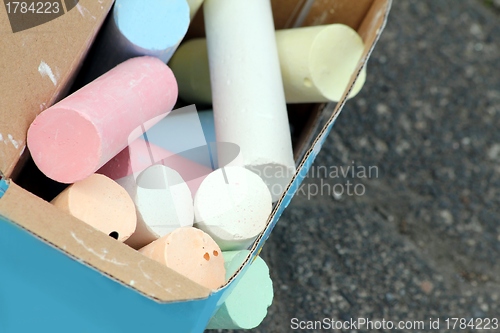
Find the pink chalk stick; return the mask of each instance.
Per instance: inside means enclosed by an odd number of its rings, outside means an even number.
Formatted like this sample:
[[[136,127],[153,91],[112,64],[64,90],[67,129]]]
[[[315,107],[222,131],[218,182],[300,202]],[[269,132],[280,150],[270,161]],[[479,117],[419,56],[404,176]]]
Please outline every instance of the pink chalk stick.
[[[183,179],[187,184],[193,196],[195,195],[201,183],[213,170],[203,165],[194,162],[180,155],[175,154],[158,146],[146,141],[139,137],[96,172],[105,175],[114,180],[118,180],[133,175],[137,175],[148,167],[154,164],[162,164],[178,172]]]
[[[41,113],[34,121],[28,130],[27,143],[35,163],[46,176],[62,183],[72,183],[88,177],[126,147],[133,140],[140,136],[143,132],[137,129],[143,126],[145,130],[154,125],[150,120],[156,117],[158,122],[171,111],[177,99],[178,93],[177,83],[170,68],[157,58],[149,57],[138,57],[127,60],[71,95]]]

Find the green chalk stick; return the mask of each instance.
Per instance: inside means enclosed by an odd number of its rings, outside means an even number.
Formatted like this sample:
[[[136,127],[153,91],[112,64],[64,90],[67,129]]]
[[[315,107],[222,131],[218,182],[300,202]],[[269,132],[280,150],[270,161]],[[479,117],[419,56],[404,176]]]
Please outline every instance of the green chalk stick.
[[[251,329],[257,327],[263,320],[267,314],[267,309],[271,305],[273,298],[273,287],[268,268],[263,259],[257,257],[237,283],[232,292],[208,324],[207,329]],[[229,279],[241,265],[249,252],[248,250],[234,251],[222,252],[225,260],[226,279]]]

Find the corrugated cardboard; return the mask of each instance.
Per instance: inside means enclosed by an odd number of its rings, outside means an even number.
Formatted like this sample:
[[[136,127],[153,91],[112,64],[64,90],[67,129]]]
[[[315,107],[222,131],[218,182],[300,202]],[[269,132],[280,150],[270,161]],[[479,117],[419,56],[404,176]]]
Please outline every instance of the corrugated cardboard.
[[[8,180],[0,181],[0,186],[10,182],[8,189],[0,200],[0,332],[10,333],[39,331],[56,333],[63,332],[122,333],[135,332],[201,332],[217,309],[234,287],[241,275],[261,249],[279,218],[303,180],[346,101],[353,83],[370,55],[385,25],[392,0],[367,0],[359,1],[344,0],[328,1],[316,0],[312,6],[310,1],[294,1],[274,0],[276,26],[283,27],[288,24],[287,16],[295,16],[306,24],[321,22],[347,22],[360,33],[367,46],[341,102],[322,105],[303,105],[298,108],[310,111],[310,120],[295,146],[298,170],[285,194],[278,203],[269,219],[267,227],[254,244],[251,253],[237,274],[222,289],[212,292],[162,266],[61,212]],[[44,102],[47,106],[57,98],[58,93],[50,81],[40,85],[40,92],[32,91],[33,95],[25,94],[31,100],[24,105],[25,110]],[[2,105],[2,131],[11,131],[21,143],[30,121],[22,119],[6,127],[3,122],[10,118]],[[58,53],[57,44],[49,44],[47,54]],[[9,102],[12,108],[16,103],[23,104],[23,98],[15,97]],[[38,73],[30,69],[20,71],[32,78]],[[19,149],[2,150],[12,158]],[[203,31],[195,26],[192,31]],[[68,63],[66,70],[75,66]],[[6,165],[18,159],[13,157]],[[19,92],[11,88],[12,95]],[[64,87],[58,85],[60,94]],[[335,11],[330,12],[333,2]],[[11,165],[4,170],[12,170]],[[28,313],[31,319],[25,320]]]
[[[6,6],[0,5],[0,166],[0,170],[9,177],[25,151],[26,133],[27,129],[36,116],[42,111],[63,97],[97,33],[112,5],[113,0],[81,0],[75,7],[64,14],[48,22],[23,31],[13,33],[9,20]],[[52,75],[46,73],[49,68]]]

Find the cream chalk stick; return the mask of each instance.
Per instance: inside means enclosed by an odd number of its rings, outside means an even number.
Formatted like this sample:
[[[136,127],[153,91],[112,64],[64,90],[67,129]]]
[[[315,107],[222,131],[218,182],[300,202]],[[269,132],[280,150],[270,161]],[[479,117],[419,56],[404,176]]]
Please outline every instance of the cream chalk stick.
[[[178,228],[193,225],[194,215],[193,200],[189,188],[180,175],[174,170],[163,165],[152,165],[139,174],[136,180],[132,177],[122,178],[116,181],[125,188],[134,201],[137,212],[137,231],[127,240],[126,244],[136,249],[140,248],[165,235],[173,231]]]
[[[211,289],[216,289],[222,286],[225,282],[225,274],[224,261],[221,250],[215,242],[207,234],[200,230],[192,227],[182,227],[168,234],[139,250],[144,255],[165,265],[201,285]]]
[[[135,231],[137,218],[133,201],[125,190],[118,184],[106,176],[98,174],[93,174],[87,178],[71,185],[51,201],[53,205],[99,230],[122,242],[126,241]]]
[[[274,294],[272,281],[270,277],[269,270],[264,260],[257,256],[251,264],[220,308],[210,321],[207,327],[209,329],[251,329],[257,327],[263,321],[267,314],[267,309],[272,303]],[[225,262],[226,274],[226,279],[228,279],[238,270],[245,259],[248,255],[250,251],[239,251],[223,252]]]
[[[168,64],[176,76],[179,88],[179,97],[189,103],[206,104],[212,104],[212,92],[210,80],[210,73],[208,57],[208,53],[206,39],[191,39],[180,45],[177,51],[173,56]]]
[[[202,5],[203,4],[203,0],[187,0],[190,10],[190,19],[192,20],[194,16],[195,16],[199,9]]]
[[[340,100],[362,56],[364,49],[364,43],[356,31],[346,25],[338,24],[323,26],[318,26],[278,31],[276,35],[282,52],[288,54],[286,58],[281,59],[281,70],[284,82],[286,82],[285,91],[288,102],[293,103],[336,101]],[[360,77],[356,87],[351,93],[351,97],[357,94],[363,85],[365,77]]]
[[[76,92],[42,112],[34,121],[28,130],[27,143],[34,161],[40,170],[50,178],[63,183],[72,183],[88,177],[126,147],[130,141],[140,136],[142,132],[137,130],[151,119],[169,113],[177,100],[177,84],[172,72],[167,66],[158,59],[151,57],[139,57],[128,60]],[[132,132],[137,133],[136,137],[131,137]]]
[[[207,232],[219,245],[223,251],[247,249],[265,227],[272,208],[271,194],[262,179],[252,172],[242,167],[230,167],[219,168],[205,178],[197,192],[194,202],[195,212],[195,226]]]
[[[270,0],[206,0],[204,4],[205,24],[206,29],[216,133],[218,142],[231,142],[240,147],[244,166],[260,175],[270,189],[274,201],[279,199],[293,175],[295,170],[286,106],[275,37]],[[229,158],[219,151],[219,162],[222,167]]]
[[[352,75],[364,49],[364,44],[359,35],[350,27],[340,24],[308,27],[276,31],[276,38],[285,93],[287,103],[298,103],[339,101]],[[212,104],[212,98],[206,39],[192,39],[181,45],[169,63],[178,80],[180,97],[189,102],[208,104]],[[366,79],[366,68],[363,69],[348,98],[354,97],[362,88]]]

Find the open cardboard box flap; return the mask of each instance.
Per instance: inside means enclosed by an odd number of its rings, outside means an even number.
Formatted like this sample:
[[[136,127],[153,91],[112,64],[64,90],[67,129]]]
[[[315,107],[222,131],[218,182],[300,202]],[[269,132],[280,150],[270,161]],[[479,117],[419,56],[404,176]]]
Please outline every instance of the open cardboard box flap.
[[[8,26],[3,20],[0,27],[7,37],[0,39],[2,80],[0,86],[9,95],[0,102],[0,133],[12,133],[17,145],[0,143],[0,170],[9,175],[24,148],[26,132],[31,122],[37,114],[61,97],[72,77],[111,4],[111,0],[96,1],[82,0],[83,12],[75,10],[51,22],[28,31],[16,34],[7,34]],[[214,293],[181,276],[173,271],[143,256],[125,245],[118,242],[60,211],[51,205],[9,181],[10,185],[4,196],[0,199],[0,216],[58,250],[120,283],[159,303],[207,298]],[[293,27],[299,19],[303,25],[313,25],[335,23],[345,23],[358,31],[365,43],[364,54],[340,102],[318,105],[310,105],[312,122],[302,133],[302,138],[296,147],[298,170],[287,190],[274,209],[267,226],[252,247],[252,252],[239,270],[245,270],[252,258],[258,254],[280,216],[297,190],[340,112],[355,81],[365,64],[384,28],[392,0],[342,0],[328,1],[318,0],[312,3],[305,0],[272,0],[276,28]],[[41,60],[51,65],[58,78],[55,84],[48,78],[40,75],[37,69]],[[189,33],[190,37],[203,35],[202,15],[198,14],[195,19]],[[35,43],[37,52],[27,52],[22,43]],[[220,294],[232,290],[230,283],[214,294],[219,294],[218,299],[223,300]],[[217,308],[208,311],[208,318]],[[237,274],[232,279],[237,279],[241,274]],[[0,217],[0,224],[5,223]]]
[[[201,286],[163,265],[146,257],[123,243],[112,240],[109,236],[99,231],[64,212],[52,205],[28,192],[11,182],[9,188],[0,201],[0,211],[3,216],[47,243],[108,276],[113,277],[120,282],[133,287],[143,294],[165,302],[178,300],[203,298],[209,296],[210,290]]]
[[[114,0],[82,0],[78,1],[72,0],[63,3],[77,2],[76,6],[63,15],[48,22],[29,29],[13,33],[7,13],[7,6],[0,6],[0,71],[1,75],[0,86],[0,171],[6,175],[11,176],[21,157],[28,157],[24,154],[26,143],[26,133],[31,123],[39,113],[64,97],[83,59],[87,53],[96,35],[112,5]],[[14,12],[14,2],[9,9]]]

